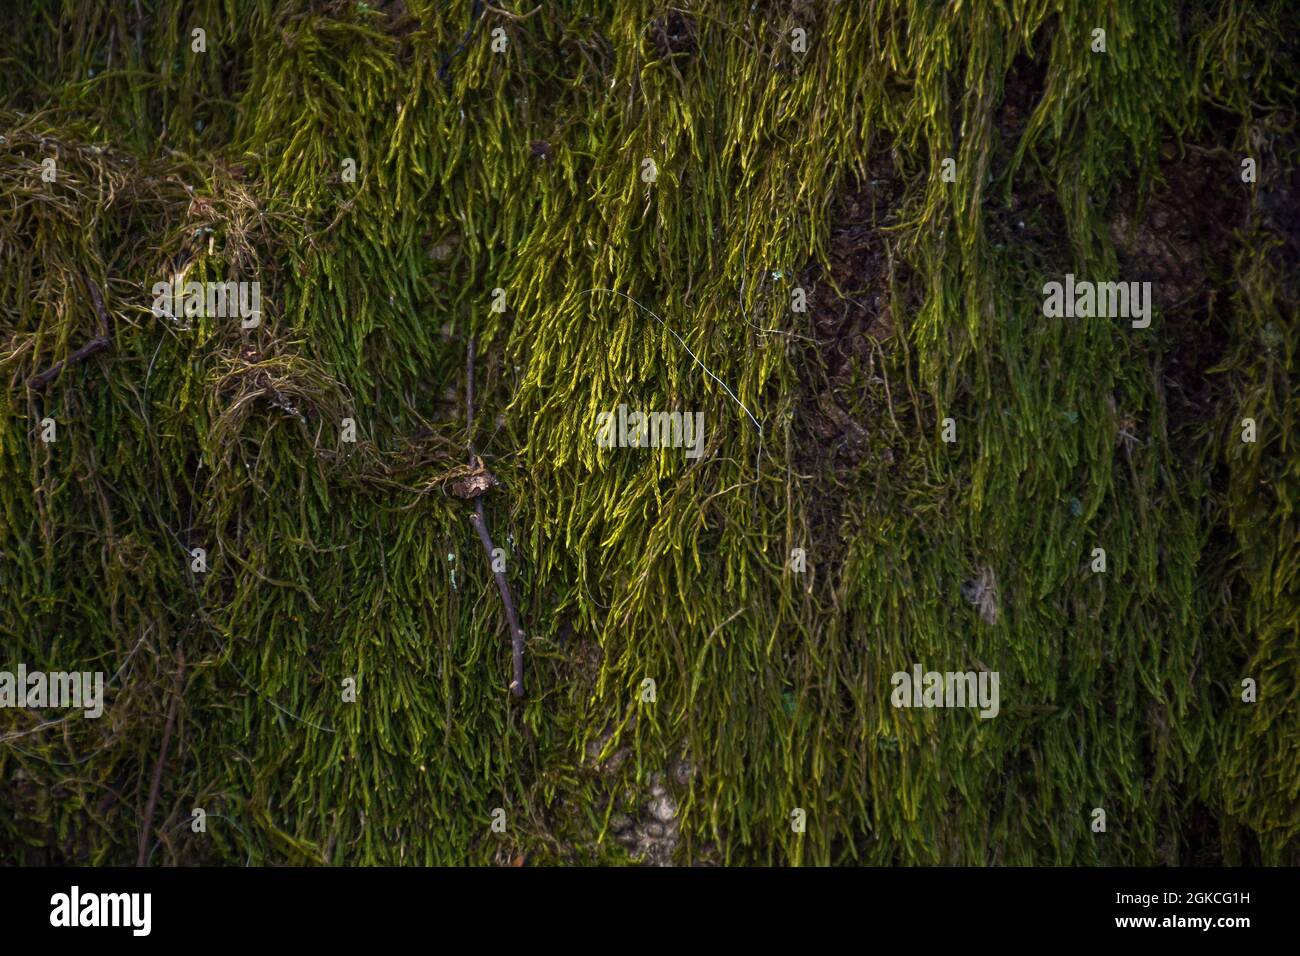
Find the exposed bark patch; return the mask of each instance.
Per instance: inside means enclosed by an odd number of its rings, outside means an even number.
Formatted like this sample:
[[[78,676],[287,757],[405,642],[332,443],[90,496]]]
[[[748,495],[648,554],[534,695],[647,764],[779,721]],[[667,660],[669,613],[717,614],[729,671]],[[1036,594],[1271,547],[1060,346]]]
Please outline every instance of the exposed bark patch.
[[[804,494],[803,526],[789,546],[806,548],[809,566],[829,582],[837,582],[845,544],[844,526],[847,503],[860,493],[863,476],[895,468],[893,409],[908,389],[895,361],[905,330],[903,318],[916,304],[894,301],[891,288],[908,289],[908,282],[899,262],[892,259],[886,228],[896,222],[903,189],[888,153],[871,161],[867,180],[855,184],[833,204],[827,261],[804,269],[797,283],[808,292],[807,336],[816,341],[799,343],[800,381],[794,427],[796,434],[792,460]]]
[[[1052,183],[1047,177],[1031,175],[1023,166],[1017,173],[1008,203],[996,203],[988,210],[986,221],[990,239],[1008,246],[1014,244],[1032,255],[1034,250],[1055,253],[1064,252],[1065,238],[1068,234],[1065,218]],[[1030,120],[1042,97],[1046,76],[1045,59],[1031,59],[1022,52],[1014,61],[1004,81],[1003,98],[995,120],[998,135],[992,166],[998,179],[1009,166]]]
[[[1164,379],[1176,422],[1188,417],[1205,418],[1214,398],[1207,371],[1219,362],[1228,344],[1228,308],[1233,266],[1234,232],[1244,224],[1250,198],[1237,170],[1224,155],[1189,146],[1181,156],[1173,156],[1174,146],[1165,147],[1171,158],[1161,167],[1161,183],[1143,204],[1132,183],[1121,187],[1112,205],[1111,232],[1118,251],[1121,278],[1125,281],[1151,282],[1152,305],[1163,314]]]
[[[1155,305],[1162,310],[1189,309],[1203,313],[1204,297],[1231,273],[1232,232],[1243,224],[1248,197],[1232,167],[1222,159],[1191,149],[1181,157],[1165,163],[1161,171],[1163,182],[1143,207],[1138,204],[1132,185],[1122,188],[1111,223],[1112,236],[1119,250],[1122,270],[1127,281],[1151,281]]]
[[[693,55],[697,48],[697,31],[693,19],[681,11],[672,10],[650,22],[650,37],[661,59],[678,54]]]
[[[1257,206],[1264,226],[1282,239],[1282,244],[1272,254],[1279,264],[1278,274],[1290,299],[1300,297],[1300,167],[1268,157],[1263,160],[1264,166],[1259,171],[1259,184],[1257,194]],[[1297,155],[1296,138],[1291,136],[1269,153],[1279,157]]]
[[[1047,64],[1043,58],[1032,59],[1022,51],[1013,61],[1004,79],[1002,104],[998,116],[998,124],[1004,143],[1013,147],[1018,143],[1019,136],[1041,99],[1046,79]]]
[[[816,337],[825,344],[821,351],[826,361],[828,374],[833,380],[842,376],[855,360],[861,361],[874,351],[871,342],[884,342],[894,334],[895,324],[889,296],[889,257],[883,229],[894,222],[902,188],[888,156],[878,156],[870,168],[871,178],[835,203],[829,257],[829,275],[816,267],[808,273],[809,305]],[[844,294],[838,296],[833,286],[838,286]]]
[[[865,415],[872,404],[862,385],[879,379],[879,362],[899,331],[890,289],[892,263],[883,229],[894,222],[903,189],[886,154],[871,163],[869,178],[834,204],[827,272],[819,264],[805,271],[799,284],[808,291],[809,335],[817,340],[805,350],[804,375],[805,394],[800,416],[809,431],[811,460],[800,461],[800,468],[818,471],[825,467],[855,467],[866,458],[870,427]]]

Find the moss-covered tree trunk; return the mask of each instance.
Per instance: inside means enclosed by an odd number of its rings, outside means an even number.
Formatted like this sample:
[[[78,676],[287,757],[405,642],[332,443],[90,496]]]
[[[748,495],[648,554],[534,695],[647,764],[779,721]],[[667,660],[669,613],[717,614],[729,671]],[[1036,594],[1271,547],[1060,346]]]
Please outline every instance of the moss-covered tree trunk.
[[[0,670],[103,671],[105,712],[0,708],[0,863],[153,863],[514,863],[601,862],[1119,864],[1300,863],[1300,459],[1296,446],[1300,197],[1295,4],[1273,2],[631,2],[508,3],[40,0],[0,10]],[[1078,281],[1152,283],[1150,321],[1045,315],[1045,285]],[[999,711],[895,706],[893,674],[925,671],[999,674]],[[619,408],[699,415],[698,447],[644,448],[600,440]],[[156,309],[157,283],[258,283],[261,314]],[[511,640],[493,571],[504,573],[526,634],[524,699],[511,696]],[[476,340],[474,459],[468,454],[466,353]],[[478,494],[497,554],[484,553],[467,489]]]

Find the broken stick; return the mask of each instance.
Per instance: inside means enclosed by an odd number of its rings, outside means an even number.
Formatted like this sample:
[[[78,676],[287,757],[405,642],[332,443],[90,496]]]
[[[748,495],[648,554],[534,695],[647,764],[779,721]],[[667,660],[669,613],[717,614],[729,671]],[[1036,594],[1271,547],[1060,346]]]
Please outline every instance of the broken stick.
[[[475,351],[474,340],[471,335],[467,350],[467,383],[466,400],[468,436],[467,441],[472,468],[486,476],[487,481],[480,487],[476,485],[471,491],[475,500],[475,511],[470,517],[488,558],[505,609],[512,645],[512,679],[509,689],[516,698],[524,697],[523,672],[524,635],[505,572],[496,570],[494,559],[495,547],[487,527],[482,498],[482,493],[497,483],[494,477],[487,473],[474,449],[473,433],[474,421],[474,367]]]
[[[100,351],[106,350],[111,345],[109,319],[108,314],[98,287],[89,277],[83,274],[82,278],[88,289],[94,309],[101,325],[101,333],[73,352],[67,358],[56,363],[49,369],[30,377],[27,383],[29,388],[39,391],[44,389],[60,375],[65,368],[83,361],[90,356]]]
[[[515,697],[524,697],[523,682],[523,655],[524,633],[521,627],[505,573],[494,568],[493,572],[505,609],[512,640],[512,680],[509,688]],[[494,546],[487,528],[483,509],[482,496],[475,499],[475,511],[471,518],[491,564],[493,558]]]
[[[138,867],[144,867],[148,859],[147,853],[153,830],[152,823],[169,745],[173,732],[179,700],[182,692],[185,661],[183,650],[177,649],[178,663],[164,731],[140,833],[138,849]]]

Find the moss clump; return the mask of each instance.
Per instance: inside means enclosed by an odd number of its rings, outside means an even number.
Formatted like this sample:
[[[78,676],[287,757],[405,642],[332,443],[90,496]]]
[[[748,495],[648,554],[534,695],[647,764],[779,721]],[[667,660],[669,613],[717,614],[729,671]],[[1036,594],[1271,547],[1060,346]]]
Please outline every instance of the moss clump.
[[[669,806],[676,860],[748,863],[1296,863],[1300,837],[1300,465],[1296,450],[1297,83],[1294,4],[1132,2],[1099,14],[1083,0],[891,4],[570,2],[514,18],[477,4],[144,0],[139,6],[46,0],[0,13],[0,666],[115,673],[104,719],[42,726],[39,712],[0,710],[0,861],[131,863],[182,652],[188,667],[147,854],[153,863],[621,862],[646,794]],[[1163,304],[1144,333],[1117,322],[1044,320],[1040,286],[1064,274],[1133,281],[1172,274],[1151,241],[1161,211],[1209,197],[1229,211],[1175,242],[1187,299]],[[499,482],[484,502],[528,631],[528,700],[509,697],[509,648],[490,568],[452,482],[466,474],[465,354],[478,341],[476,447]],[[705,457],[596,447],[595,416],[619,405],[704,412]],[[894,710],[888,675],[912,667],[1001,672],[1002,714]],[[171,277],[262,283],[263,323],[153,316],[150,287]],[[98,333],[83,279],[104,290],[114,344],[36,392],[24,384]],[[206,835],[186,827],[194,806],[210,814]],[[1092,548],[1107,549],[1108,573],[1089,571]],[[1258,681],[1258,703],[1240,702],[1242,678]],[[1107,833],[1089,831],[1092,807],[1107,810]],[[191,573],[191,549],[206,549],[208,573]],[[789,308],[795,286],[809,293],[807,314]],[[38,440],[43,418],[58,423],[57,443]],[[1257,182],[1241,182],[1241,158],[1257,160]]]

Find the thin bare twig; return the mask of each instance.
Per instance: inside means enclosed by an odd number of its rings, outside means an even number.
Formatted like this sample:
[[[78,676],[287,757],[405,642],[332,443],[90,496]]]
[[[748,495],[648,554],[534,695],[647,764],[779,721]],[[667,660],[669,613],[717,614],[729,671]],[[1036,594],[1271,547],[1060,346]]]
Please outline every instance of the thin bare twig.
[[[467,441],[471,465],[476,457],[474,447],[474,381],[475,341],[472,334],[468,340],[466,369],[467,375],[466,405],[467,425]]]
[[[521,627],[510,587],[504,571],[496,571],[494,557],[495,547],[486,523],[481,490],[475,497],[475,512],[470,516],[488,559],[505,609],[512,645],[512,679],[509,690],[517,698],[524,697],[523,668],[524,632]],[[466,393],[467,443],[471,467],[481,468],[482,464],[475,453],[474,444],[474,377],[475,343],[471,335],[467,346]]]
[[[74,352],[68,358],[58,362],[48,370],[30,377],[28,381],[29,388],[39,391],[44,389],[61,374],[65,367],[79,363],[92,355],[109,347],[110,340],[103,337],[95,337]]]
[[[494,568],[493,572],[505,609],[512,640],[512,681],[509,688],[516,698],[524,697],[523,678],[523,655],[524,633],[521,627],[505,573]],[[475,499],[475,511],[471,518],[490,562],[493,560],[494,545],[486,526],[482,500],[481,496]]]
[[[475,27],[485,8],[482,0],[473,0],[470,12],[469,27],[460,42],[452,52],[443,58],[442,62],[437,74],[439,79],[445,82],[450,90],[451,82],[449,68],[452,60],[464,50],[473,34]]]
[[[163,736],[155,768],[140,834],[138,850],[138,866],[143,867],[147,859],[147,851],[152,833],[152,820],[156,806],[169,743],[173,732],[182,685],[185,662],[183,650],[178,650],[179,661]]]
[[[109,317],[98,287],[89,277],[83,274],[82,278],[88,289],[93,305],[101,326],[101,333],[73,352],[67,358],[56,363],[50,369],[32,376],[27,380],[29,388],[39,391],[43,390],[61,374],[65,368],[83,361],[91,355],[109,348],[111,344]]]

